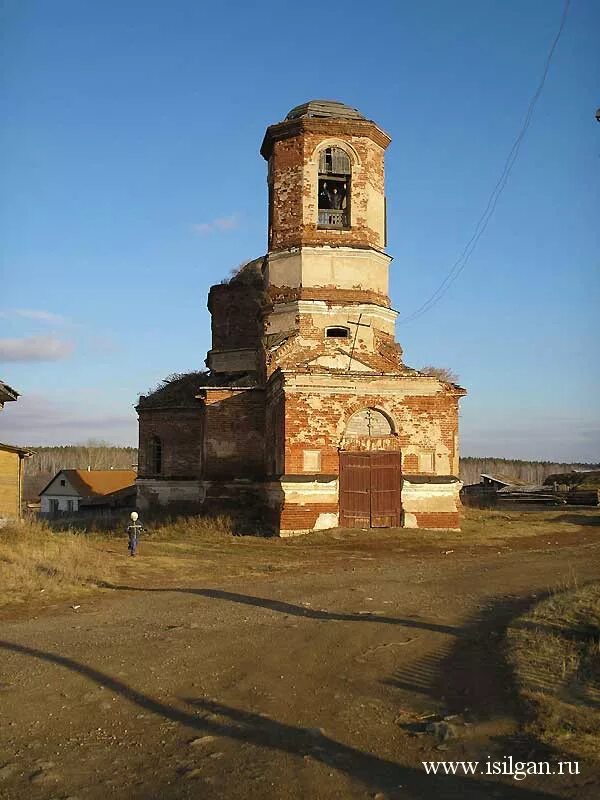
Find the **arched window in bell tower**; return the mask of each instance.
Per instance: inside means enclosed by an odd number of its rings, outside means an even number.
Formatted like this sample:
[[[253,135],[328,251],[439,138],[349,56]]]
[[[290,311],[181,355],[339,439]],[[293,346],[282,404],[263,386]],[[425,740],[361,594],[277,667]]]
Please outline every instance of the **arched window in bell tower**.
[[[350,195],[351,163],[348,154],[340,147],[331,146],[323,149],[320,154],[319,159],[318,192],[318,228],[346,228],[350,226]]]

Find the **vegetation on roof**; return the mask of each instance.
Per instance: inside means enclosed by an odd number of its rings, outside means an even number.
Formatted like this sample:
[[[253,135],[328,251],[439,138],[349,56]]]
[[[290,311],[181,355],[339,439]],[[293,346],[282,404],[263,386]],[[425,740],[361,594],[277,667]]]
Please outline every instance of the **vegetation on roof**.
[[[138,407],[173,407],[185,405],[197,406],[197,396],[202,388],[217,387],[245,387],[254,386],[257,381],[257,374],[252,372],[234,373],[212,373],[208,371],[194,371],[187,373],[174,373],[163,380],[154,390],[150,390],[146,395],[140,395]]]
[[[426,376],[435,377],[443,381],[457,385],[458,385],[459,379],[459,375],[449,368],[443,367],[437,367],[433,365],[426,365],[417,370],[422,374]]]
[[[208,371],[192,371],[185,373],[173,373],[162,380],[157,387],[148,391],[145,395],[141,395],[139,401],[140,406],[158,405],[163,406],[178,406],[186,404],[195,404],[195,398],[201,386],[205,385],[209,377]]]
[[[245,262],[233,269],[229,277],[221,283],[231,285],[240,285],[263,289],[264,281],[262,269],[265,257],[261,257]]]

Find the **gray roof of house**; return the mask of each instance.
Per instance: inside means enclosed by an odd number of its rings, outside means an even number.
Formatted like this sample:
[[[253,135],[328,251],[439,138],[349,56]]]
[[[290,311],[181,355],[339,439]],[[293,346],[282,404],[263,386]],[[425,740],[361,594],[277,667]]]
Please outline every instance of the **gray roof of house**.
[[[19,395],[17,391],[4,382],[0,380],[0,403],[16,400]]]

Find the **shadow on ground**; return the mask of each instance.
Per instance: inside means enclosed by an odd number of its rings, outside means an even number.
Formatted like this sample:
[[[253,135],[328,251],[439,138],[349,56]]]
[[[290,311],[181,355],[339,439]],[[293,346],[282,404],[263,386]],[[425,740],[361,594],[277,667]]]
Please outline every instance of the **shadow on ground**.
[[[362,612],[339,612],[312,608],[274,599],[211,588],[169,587],[137,587],[103,582],[101,587],[112,590],[138,592],[180,593],[254,607],[262,608],[280,614],[321,621],[375,623],[393,625],[439,633],[462,639],[474,640],[479,643],[481,636],[485,638],[501,637],[505,632],[508,622],[522,613],[535,602],[539,602],[548,595],[540,594],[524,599],[506,598],[497,600],[489,610],[489,621],[485,615],[462,626],[445,625],[413,617],[393,617],[368,611]],[[524,628],[529,628],[555,634],[565,632],[561,627],[527,621],[522,621],[519,625]],[[587,631],[569,630],[573,638],[588,636]],[[429,672],[427,662],[423,661],[419,668],[422,673]],[[417,683],[412,688],[416,689]]]
[[[13,642],[0,640],[0,648],[30,658],[35,658],[77,673],[125,698],[140,708],[189,729],[255,745],[272,752],[281,752],[302,758],[309,752],[311,758],[347,775],[371,790],[386,791],[389,797],[406,797],[408,791],[421,798],[437,797],[446,800],[487,800],[490,796],[502,800],[551,800],[555,795],[528,789],[521,785],[500,783],[456,776],[427,775],[421,770],[403,766],[341,743],[322,733],[291,725],[205,698],[187,698],[182,700],[194,711],[189,711],[164,703],[138,691],[115,677],[63,655],[26,646]]]
[[[591,515],[563,514],[557,517],[552,521],[567,523],[582,526],[600,526],[600,513],[596,515]]]
[[[497,752],[518,760],[555,762],[565,756],[524,732],[530,712],[520,701],[514,673],[507,657],[505,633],[509,625],[515,625],[513,621],[527,611],[532,605],[545,599],[549,593],[542,593],[523,598],[498,598],[487,606],[478,616],[464,626],[459,640],[454,640],[445,652],[430,654],[398,669],[383,683],[395,688],[428,696],[440,705],[443,715],[458,716],[469,721],[477,729],[477,724],[511,720],[515,722],[514,733],[493,735],[493,726],[485,725],[487,739]],[[558,629],[521,620],[516,626],[555,633]],[[409,722],[403,726],[406,731],[414,733],[425,728]]]

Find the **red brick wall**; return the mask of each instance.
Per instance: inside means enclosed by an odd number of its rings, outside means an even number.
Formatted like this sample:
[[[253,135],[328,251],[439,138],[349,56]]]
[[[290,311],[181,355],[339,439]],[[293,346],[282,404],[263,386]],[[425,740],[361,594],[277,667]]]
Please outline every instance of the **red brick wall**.
[[[387,308],[391,307],[389,297],[368,289],[340,289],[334,286],[322,287],[282,287],[270,286],[268,291],[270,303],[284,303],[299,300],[309,300],[324,301],[330,305],[347,305],[367,303],[373,303]]]
[[[459,512],[415,512],[415,517],[419,528],[429,529],[434,528],[440,529],[453,528],[460,528],[460,516]]]
[[[239,390],[221,389],[223,390],[206,390],[206,412],[204,454],[204,476],[208,479],[260,478],[264,475],[265,395],[264,390],[259,389]]]
[[[314,327],[311,316],[299,315],[297,319],[298,332],[301,338],[301,343],[295,339],[291,339],[284,345],[273,353],[267,354],[267,370],[269,375],[278,368],[290,370],[296,366],[313,360],[322,355],[340,356],[340,344],[338,339],[325,337],[324,329]],[[358,337],[355,348],[353,339],[343,342],[349,357],[344,366],[349,363],[350,352],[352,351],[353,357],[377,372],[401,372],[405,369],[402,359],[402,349],[394,342],[393,337],[380,330],[373,329],[374,347],[369,349]]]
[[[402,462],[402,466],[403,472],[413,474],[418,473],[419,467],[418,456],[414,454],[408,454],[404,456]]]
[[[327,513],[338,514],[338,507],[337,503],[295,504],[286,503],[281,511],[280,524],[282,530],[302,530],[313,529],[316,522],[320,514]]]
[[[151,453],[151,439],[156,436],[160,438],[162,445],[162,472],[160,478],[200,478],[202,473],[202,459],[203,407],[199,402],[197,408],[139,409],[139,440],[138,471],[139,477],[158,477],[152,472]]]
[[[276,251],[292,247],[322,245],[383,248],[384,244],[379,233],[368,226],[367,215],[368,187],[382,196],[384,192],[384,152],[390,139],[369,121],[353,121],[306,119],[271,127],[269,131],[273,134],[267,148],[263,147],[262,154],[269,158],[270,212],[269,250]],[[320,143],[332,137],[343,142],[347,142],[358,155],[361,169],[353,169],[351,184],[352,227],[346,230],[319,229],[316,224],[317,208],[317,189],[306,179],[307,167]]]
[[[259,346],[262,334],[261,312],[263,300],[263,292],[257,287],[235,284],[212,285],[209,293],[208,306],[211,313],[212,341],[213,350],[255,348]]]
[[[458,424],[458,411],[456,398],[441,391],[433,397],[397,397],[370,395],[360,396],[360,386],[354,394],[335,393],[320,394],[315,391],[286,393],[285,473],[297,474],[302,472],[303,454],[304,449],[321,449],[321,472],[325,474],[339,474],[339,448],[357,450],[373,448],[373,444],[381,449],[404,449],[409,446],[435,447],[437,443],[437,423],[441,430],[441,445],[449,451],[451,460],[454,453],[455,441],[454,437]],[[367,407],[377,407],[387,411],[398,427],[395,435],[380,442],[357,439],[345,441],[343,435],[348,419],[356,412]],[[407,455],[404,460],[403,470],[414,474],[420,472],[417,456]]]

